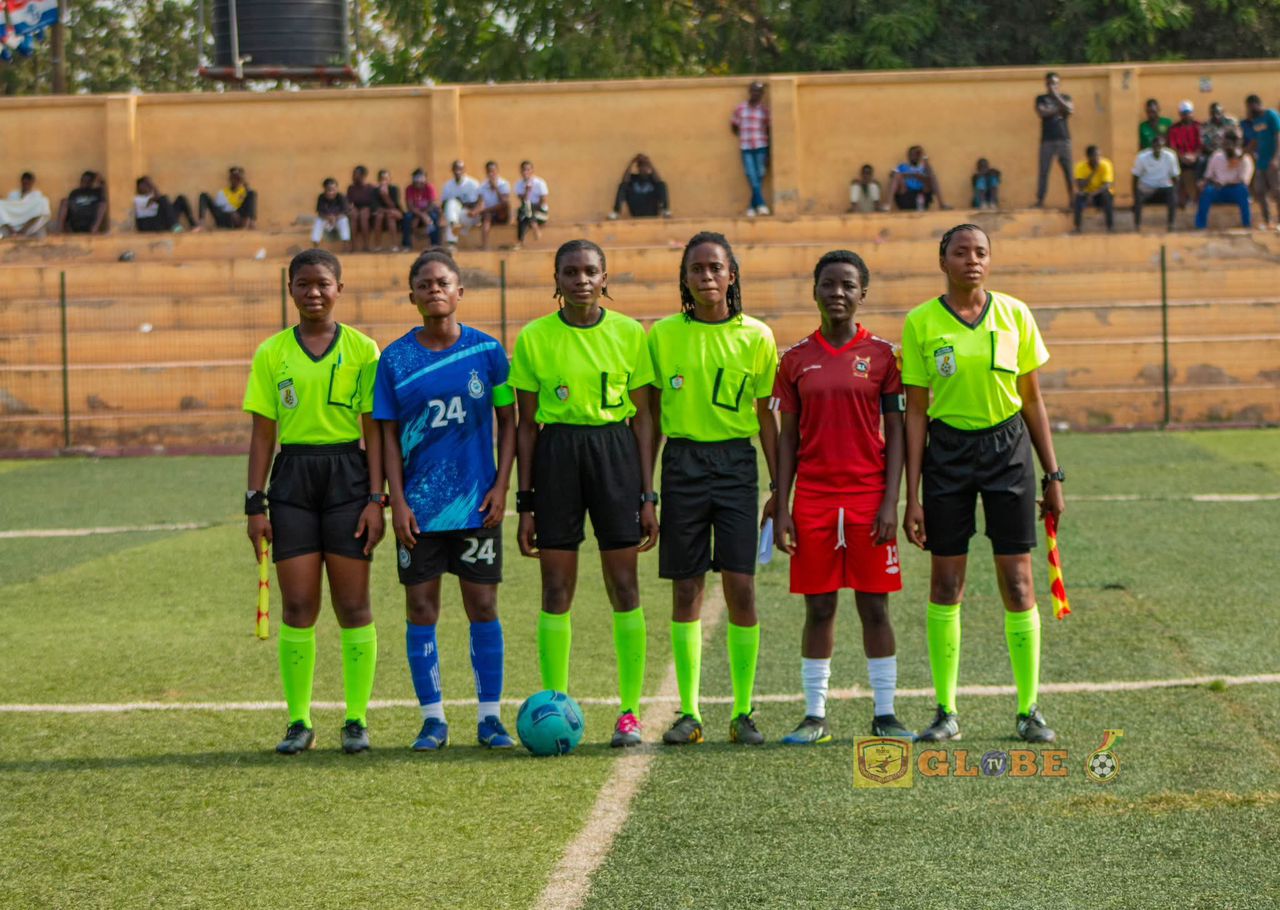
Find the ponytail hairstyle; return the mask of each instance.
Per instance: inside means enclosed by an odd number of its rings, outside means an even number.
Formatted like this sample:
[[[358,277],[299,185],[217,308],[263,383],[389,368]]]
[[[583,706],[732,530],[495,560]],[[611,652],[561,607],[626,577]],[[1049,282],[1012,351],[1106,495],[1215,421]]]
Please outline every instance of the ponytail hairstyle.
[[[725,236],[716,232],[703,231],[696,234],[688,241],[682,255],[679,274],[679,283],[682,312],[687,320],[693,320],[695,311],[695,302],[686,280],[686,268],[689,254],[695,247],[705,244],[715,244],[724,251],[729,261],[730,269],[735,279],[728,289],[726,299],[731,317],[742,313],[742,275],[731,246]]]
[[[564,243],[557,249],[554,259],[554,272],[553,279],[555,286],[552,297],[557,300],[562,309],[564,304],[558,281],[559,267],[564,256],[577,252],[584,251],[590,251],[595,253],[599,259],[602,272],[607,272],[607,265],[605,252],[599,245],[587,239],[574,239]],[[602,289],[602,296],[612,301],[606,284]]]
[[[954,236],[959,233],[965,231],[973,231],[981,233],[988,240],[988,251],[990,248],[990,236],[983,228],[975,224],[965,223],[953,227],[944,233],[940,242],[939,254],[940,258],[945,258],[948,246]]]

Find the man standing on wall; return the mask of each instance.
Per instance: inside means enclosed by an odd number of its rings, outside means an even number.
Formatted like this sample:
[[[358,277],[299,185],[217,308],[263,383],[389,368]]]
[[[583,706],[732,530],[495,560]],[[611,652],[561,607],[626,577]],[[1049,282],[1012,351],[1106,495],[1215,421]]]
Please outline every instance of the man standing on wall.
[[[745,175],[751,188],[751,200],[745,216],[769,215],[770,211],[765,201],[762,190],[763,182],[768,168],[770,136],[770,113],[764,102],[765,86],[763,82],[755,81],[749,85],[747,100],[738,105],[731,120],[731,130],[738,136]]]
[[[1066,183],[1067,200],[1070,205],[1074,194],[1071,175],[1072,160],[1070,134],[1067,120],[1075,112],[1071,96],[1060,92],[1060,78],[1056,72],[1048,72],[1045,78],[1046,92],[1038,96],[1035,103],[1036,111],[1041,120],[1041,135],[1036,203],[1037,208],[1043,207],[1047,188],[1049,172],[1055,159],[1059,162]]]

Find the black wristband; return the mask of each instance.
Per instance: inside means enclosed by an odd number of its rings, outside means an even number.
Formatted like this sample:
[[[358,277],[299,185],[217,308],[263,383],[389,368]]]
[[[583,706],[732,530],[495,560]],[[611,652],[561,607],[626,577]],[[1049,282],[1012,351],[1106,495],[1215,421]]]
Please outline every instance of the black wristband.
[[[516,511],[519,513],[531,513],[535,511],[534,506],[534,492],[530,490],[526,491],[516,491]]]
[[[368,499],[368,504],[375,505],[385,508],[389,505],[390,502],[389,495],[385,493],[370,493]]]
[[[246,494],[244,510],[246,516],[266,514],[267,510],[267,498],[265,492],[261,491],[253,491]]]

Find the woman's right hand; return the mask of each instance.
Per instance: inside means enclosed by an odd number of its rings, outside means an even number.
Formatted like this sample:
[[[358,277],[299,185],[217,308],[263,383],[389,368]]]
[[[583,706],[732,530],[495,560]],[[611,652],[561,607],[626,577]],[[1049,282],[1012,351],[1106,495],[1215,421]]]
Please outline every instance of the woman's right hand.
[[[796,528],[790,510],[784,507],[778,507],[774,519],[774,545],[792,556],[796,554]]]
[[[273,531],[266,513],[248,516],[247,521],[247,535],[251,542],[253,547],[255,562],[260,561],[262,542],[264,538],[269,546],[273,540]]]
[[[398,502],[393,500],[391,505],[393,531],[398,541],[408,549],[412,549],[416,543],[416,535],[421,533],[413,511],[406,501],[402,500]]]
[[[534,514],[526,511],[519,514],[517,538],[520,551],[523,556],[537,558],[539,554],[536,544]]]
[[[926,539],[923,506],[918,502],[912,501],[907,504],[903,519],[903,528],[909,541],[920,549],[925,549]]]

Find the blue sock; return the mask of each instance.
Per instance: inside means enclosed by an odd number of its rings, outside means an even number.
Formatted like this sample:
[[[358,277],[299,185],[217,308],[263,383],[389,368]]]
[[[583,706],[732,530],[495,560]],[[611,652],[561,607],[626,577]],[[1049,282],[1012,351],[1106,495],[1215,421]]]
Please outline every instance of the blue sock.
[[[470,624],[471,659],[475,678],[477,698],[480,705],[480,717],[499,715],[496,706],[500,702],[503,685],[504,661],[504,642],[501,621],[496,620],[488,622]]]
[[[410,671],[415,691],[421,707],[440,705],[442,701],[442,693],[435,625],[417,625],[406,622],[406,647]]]

